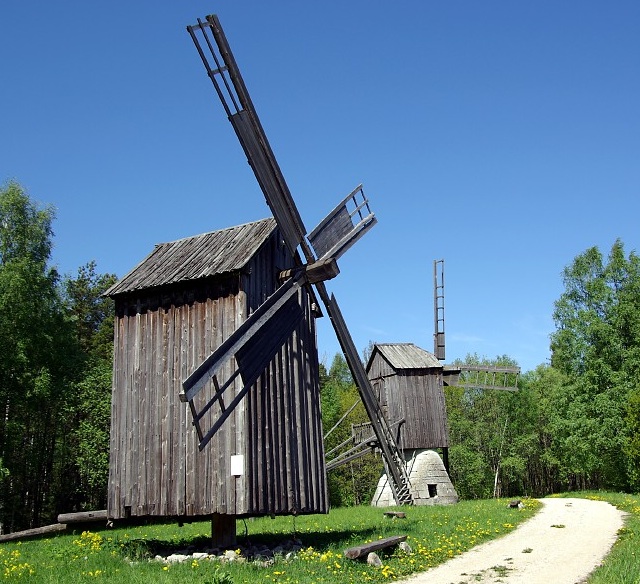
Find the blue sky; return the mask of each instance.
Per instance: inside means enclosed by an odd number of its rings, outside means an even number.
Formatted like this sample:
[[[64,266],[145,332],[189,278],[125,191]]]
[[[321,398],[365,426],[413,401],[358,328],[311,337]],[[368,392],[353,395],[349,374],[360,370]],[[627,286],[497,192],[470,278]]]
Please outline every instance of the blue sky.
[[[447,359],[508,354],[527,371],[548,360],[553,304],[562,292],[561,270],[588,247],[596,245],[606,254],[618,237],[628,251],[638,250],[640,200],[640,2],[599,2],[425,1],[230,2],[68,1],[58,2],[4,0],[0,7],[0,183],[15,178],[35,200],[56,207],[54,262],[63,273],[75,274],[79,266],[95,259],[99,271],[123,276],[158,243],[268,217],[269,211],[185,28],[211,12],[218,14],[272,146],[309,230],[349,191],[361,182],[380,223],[340,260],[341,275],[327,285],[338,298],[359,350],[370,342],[412,342],[431,350],[433,329],[432,260],[445,258]],[[326,318],[318,331],[321,355],[329,362],[338,349]]]

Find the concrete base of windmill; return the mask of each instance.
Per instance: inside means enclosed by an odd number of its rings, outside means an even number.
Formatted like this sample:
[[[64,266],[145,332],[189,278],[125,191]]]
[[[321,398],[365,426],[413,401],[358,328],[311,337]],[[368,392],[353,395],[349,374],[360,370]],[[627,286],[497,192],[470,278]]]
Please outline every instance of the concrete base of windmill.
[[[442,461],[438,453],[432,450],[420,449],[422,450],[405,450],[405,459],[411,487],[410,491],[415,505],[445,505],[457,503],[459,498]],[[396,503],[386,473],[380,479],[371,503],[373,506],[382,507],[396,506]]]

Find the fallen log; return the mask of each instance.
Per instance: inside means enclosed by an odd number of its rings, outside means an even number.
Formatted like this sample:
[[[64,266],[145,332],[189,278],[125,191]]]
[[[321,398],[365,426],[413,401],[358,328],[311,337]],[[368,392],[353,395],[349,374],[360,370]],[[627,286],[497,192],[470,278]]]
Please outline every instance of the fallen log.
[[[373,542],[349,548],[344,551],[345,558],[353,559],[358,559],[367,555],[371,552],[397,545],[407,539],[408,535],[399,535],[377,540]]]
[[[14,540],[30,538],[51,533],[61,532],[67,529],[67,525],[58,523],[46,526],[0,535],[0,542],[14,541]]]
[[[86,523],[102,521],[107,521],[107,510],[96,510],[98,511],[93,511],[69,513],[59,514],[57,518],[58,522],[67,524],[72,523]]]

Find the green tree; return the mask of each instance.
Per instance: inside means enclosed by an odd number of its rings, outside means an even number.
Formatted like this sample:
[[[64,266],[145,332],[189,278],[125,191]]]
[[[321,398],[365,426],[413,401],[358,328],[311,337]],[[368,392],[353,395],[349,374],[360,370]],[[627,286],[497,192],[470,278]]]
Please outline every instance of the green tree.
[[[113,340],[114,306],[112,299],[103,295],[109,287],[115,283],[117,279],[114,274],[99,274],[96,270],[97,266],[94,260],[84,266],[80,267],[75,278],[66,277],[63,283],[63,293],[68,311],[75,324],[76,335],[85,358],[112,360]]]
[[[631,490],[634,492],[640,492],[640,390],[637,389],[630,392],[627,406],[626,422],[629,429],[629,438],[625,448],[625,453],[628,457],[628,467]]]
[[[563,273],[564,292],[555,305],[554,318],[557,328],[552,337],[552,366],[567,376],[569,382],[559,434],[567,453],[563,463],[577,487],[602,487],[625,489],[631,488],[635,471],[629,454],[634,452],[638,429],[628,408],[639,388],[640,358],[640,258],[633,252],[626,256],[622,242],[617,240],[606,260],[595,246],[576,257]]]
[[[52,486],[54,479],[54,461],[57,431],[60,423],[59,408],[69,374],[66,357],[74,353],[72,330],[57,292],[58,272],[48,266],[52,245],[52,224],[54,213],[51,207],[39,208],[17,183],[12,182],[0,189],[0,396],[3,412],[0,422],[0,455],[9,474],[0,487],[0,519],[6,530],[35,525],[52,513]]]
[[[52,247],[54,210],[36,205],[16,182],[0,188],[0,401],[3,411],[0,423],[0,522],[4,531],[13,531],[53,521],[58,512],[103,507],[106,498],[112,357],[113,313],[111,301],[101,295],[114,280],[114,276],[97,274],[93,261],[80,269],[77,278],[61,280],[55,268],[49,266]]]
[[[88,368],[82,379],[74,386],[78,392],[78,402],[74,417],[77,422],[69,436],[72,441],[74,470],[78,477],[75,490],[77,495],[75,508],[66,507],[68,511],[102,509],[106,506],[107,487],[109,464],[109,444],[112,365],[104,359]]]
[[[368,417],[350,373],[347,363],[342,355],[336,354],[328,371],[321,375],[321,393],[323,426],[326,436],[324,449],[328,452],[337,447],[339,453],[349,446],[339,446],[350,441],[352,436],[352,426],[368,422]],[[359,505],[369,503],[381,474],[382,463],[372,452],[362,457],[330,471],[327,476],[331,506]]]
[[[517,397],[518,407],[524,410],[518,417],[528,430],[522,433],[520,453],[526,460],[526,470],[522,478],[522,493],[534,496],[543,496],[566,488],[568,484],[568,476],[564,463],[566,454],[562,440],[562,433],[568,402],[571,391],[566,376],[549,365],[545,364],[523,375],[520,384],[521,388]]]
[[[92,261],[79,269],[76,278],[65,278],[62,288],[68,315],[73,323],[77,342],[80,349],[79,370],[65,404],[65,418],[68,428],[60,438],[60,450],[66,454],[59,459],[60,475],[66,477],[57,492],[59,500],[64,502],[67,511],[104,508],[106,504],[106,494],[108,474],[113,342],[113,328],[114,318],[113,301],[102,294],[117,280],[114,275],[97,273],[96,264]]]
[[[522,390],[515,393],[478,387],[473,385],[473,379],[467,379],[463,377],[460,382],[471,386],[445,387],[445,394],[451,446],[449,451],[452,480],[460,496],[464,498],[484,498],[494,496],[502,496],[522,491],[524,487],[527,461],[526,457],[534,440],[531,410],[525,406],[529,400]],[[515,361],[506,355],[494,359],[480,358],[476,355],[467,355],[464,364],[486,366],[516,366]]]

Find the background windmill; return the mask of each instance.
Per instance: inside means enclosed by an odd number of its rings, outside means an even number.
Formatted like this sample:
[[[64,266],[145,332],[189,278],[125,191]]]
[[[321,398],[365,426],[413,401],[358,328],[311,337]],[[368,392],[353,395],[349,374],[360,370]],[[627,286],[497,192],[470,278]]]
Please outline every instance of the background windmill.
[[[433,291],[434,313],[433,354],[411,343],[375,343],[365,368],[374,391],[406,461],[414,504],[447,504],[457,501],[457,495],[449,479],[449,460],[448,451],[450,444],[444,390],[445,385],[479,389],[516,390],[519,368],[474,365],[468,364],[442,365],[446,355],[444,260],[433,260]],[[331,458],[327,468],[333,469],[365,455],[378,445],[369,423],[352,426],[352,437],[327,453]],[[382,476],[372,502],[380,506],[392,505],[395,501],[387,477]],[[442,460],[433,451],[441,453]]]

